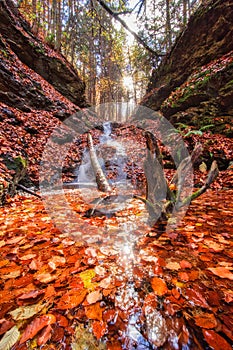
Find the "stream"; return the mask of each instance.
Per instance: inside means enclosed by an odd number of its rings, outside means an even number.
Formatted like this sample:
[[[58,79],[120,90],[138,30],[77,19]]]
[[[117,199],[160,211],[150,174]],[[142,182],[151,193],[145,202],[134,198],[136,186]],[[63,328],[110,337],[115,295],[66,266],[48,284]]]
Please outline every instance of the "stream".
[[[45,201],[19,195],[9,200],[6,206],[0,209],[0,246],[1,250],[0,261],[0,332],[2,323],[7,331],[17,328],[18,332],[28,339],[23,349],[40,348],[66,350],[106,349],[111,350],[155,349],[172,350],[220,349],[231,350],[233,343],[233,266],[232,203],[233,189],[209,190],[191,204],[180,225],[168,234],[164,232],[158,239],[156,229],[147,224],[148,215],[144,203],[131,195],[136,191],[125,170],[129,157],[126,143],[112,135],[111,123],[106,122],[96,150],[103,169],[110,179],[112,187],[117,189],[117,195],[108,201],[104,201],[97,189],[88,151],[84,151],[80,167],[76,171],[76,189],[64,189],[63,197],[55,192],[49,200],[57,217],[52,217],[45,208]],[[21,341],[16,339],[12,350],[22,349]],[[44,321],[45,314],[52,324]]]

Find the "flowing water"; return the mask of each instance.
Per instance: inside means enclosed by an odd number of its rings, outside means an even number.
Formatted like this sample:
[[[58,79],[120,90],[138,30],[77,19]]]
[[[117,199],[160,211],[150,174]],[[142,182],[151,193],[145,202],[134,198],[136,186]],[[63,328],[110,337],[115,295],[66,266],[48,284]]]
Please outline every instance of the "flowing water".
[[[99,163],[104,173],[113,189],[118,193],[106,202],[100,200],[98,203],[99,193],[90,157],[89,150],[85,148],[83,155],[81,164],[76,171],[77,177],[75,181],[77,183],[77,187],[81,190],[83,197],[87,203],[91,203],[95,197],[96,204],[95,209],[101,211],[106,214],[114,212],[125,207],[125,201],[122,195],[126,192],[133,191],[134,187],[129,179],[127,179],[127,174],[125,170],[128,159],[126,148],[126,146],[122,140],[118,140],[115,136],[112,135],[112,131],[111,122],[105,122],[103,125],[103,132],[99,139],[99,144],[95,148]]]
[[[109,173],[114,173],[115,176],[113,178],[109,178],[109,184],[116,186],[129,187],[130,183],[127,179],[127,175],[124,169],[126,165],[127,160],[127,156],[125,148],[123,143],[112,137],[112,131],[111,122],[105,122],[103,125],[103,133],[99,139],[99,144],[96,148],[96,152],[98,156],[98,160],[101,166],[107,177]],[[91,184],[96,187],[95,176],[92,167],[89,152],[87,149],[84,152],[81,165],[77,168],[77,177],[76,181],[81,189],[85,183]]]

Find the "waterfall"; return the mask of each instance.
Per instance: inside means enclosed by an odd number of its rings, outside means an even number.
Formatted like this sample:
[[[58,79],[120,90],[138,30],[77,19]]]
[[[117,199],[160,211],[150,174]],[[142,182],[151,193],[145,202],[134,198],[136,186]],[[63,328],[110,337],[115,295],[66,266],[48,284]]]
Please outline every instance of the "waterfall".
[[[98,156],[98,160],[107,178],[109,174],[109,183],[117,187],[128,187],[131,185],[129,180],[127,180],[127,175],[124,168],[125,168],[127,160],[127,156],[125,148],[122,142],[117,141],[112,135],[112,129],[111,122],[105,122],[103,125],[103,133],[99,139],[100,142],[96,149]],[[76,182],[78,183],[79,187],[90,185],[92,187],[96,187],[95,176],[93,171],[89,154],[89,152],[86,148],[83,153],[82,162],[76,172],[77,176]],[[112,173],[116,176],[111,176]],[[108,146],[110,151],[108,153]]]

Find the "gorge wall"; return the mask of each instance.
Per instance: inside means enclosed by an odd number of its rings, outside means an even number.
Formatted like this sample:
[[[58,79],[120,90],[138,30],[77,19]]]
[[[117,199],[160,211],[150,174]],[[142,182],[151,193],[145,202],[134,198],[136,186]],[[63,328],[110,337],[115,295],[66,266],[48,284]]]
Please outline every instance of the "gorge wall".
[[[33,34],[29,25],[20,14],[14,3],[10,0],[2,0],[0,4],[0,205],[6,200],[8,194],[14,194],[18,182],[22,180],[30,186],[38,183],[38,172],[44,147],[53,129],[66,118],[75,113],[87,105],[85,97],[85,85],[75,70],[61,54],[51,49],[48,45]]]
[[[163,60],[158,70],[153,72],[148,88],[148,92],[141,103],[149,108],[160,111],[173,123],[181,122],[187,124],[192,124],[199,128],[208,124],[214,124],[216,132],[225,132],[231,135],[233,134],[232,127],[225,128],[225,124],[232,124],[233,112],[233,6],[233,0],[211,0],[203,4],[192,16],[186,28],[177,39],[175,44],[171,51]]]

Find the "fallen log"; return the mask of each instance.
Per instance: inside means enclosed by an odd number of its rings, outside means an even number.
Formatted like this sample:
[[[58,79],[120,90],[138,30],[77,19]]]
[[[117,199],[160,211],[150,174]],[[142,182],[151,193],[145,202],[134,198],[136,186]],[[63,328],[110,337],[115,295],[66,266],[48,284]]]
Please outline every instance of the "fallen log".
[[[87,142],[89,150],[92,167],[96,178],[96,181],[98,189],[103,192],[110,192],[112,189],[107,180],[99,163],[93,143],[93,141],[92,137],[90,133],[88,133],[87,138]]]

